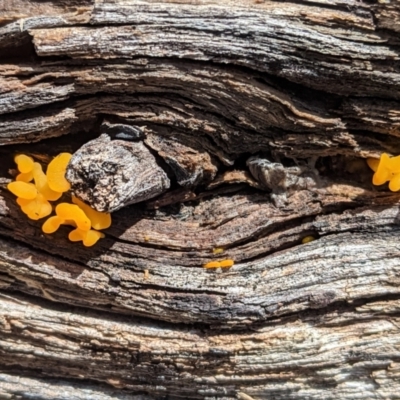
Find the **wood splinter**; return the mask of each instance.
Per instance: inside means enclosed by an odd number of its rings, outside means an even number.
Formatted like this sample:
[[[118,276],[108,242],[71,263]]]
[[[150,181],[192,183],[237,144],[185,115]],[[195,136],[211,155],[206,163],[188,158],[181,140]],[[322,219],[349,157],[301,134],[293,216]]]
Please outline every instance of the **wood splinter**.
[[[106,134],[102,134],[98,138],[83,145],[73,156],[68,166],[66,178],[70,182],[72,193],[98,211],[103,212],[113,212],[125,206],[152,198],[162,193],[170,187],[170,182],[165,172],[157,164],[155,158],[142,142],[129,142],[121,140],[113,140]]]

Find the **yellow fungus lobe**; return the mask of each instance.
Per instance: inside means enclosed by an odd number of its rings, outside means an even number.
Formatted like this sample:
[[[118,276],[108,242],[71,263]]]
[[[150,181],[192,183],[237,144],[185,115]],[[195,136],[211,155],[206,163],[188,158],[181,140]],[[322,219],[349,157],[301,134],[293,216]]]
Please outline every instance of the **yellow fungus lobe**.
[[[398,174],[393,175],[391,179],[390,180],[389,185],[389,189],[394,192],[399,191],[400,189],[400,173],[396,173]]]
[[[230,259],[225,259],[227,260],[218,261],[214,261],[207,263],[202,266],[205,268],[225,268],[232,267],[234,264],[234,260]]]
[[[214,254],[220,254],[224,252],[224,248],[220,247],[216,247],[218,248],[214,248],[212,252]]]
[[[203,265],[204,268],[219,268],[220,266],[220,262],[216,261],[211,261],[213,262],[209,262]]]
[[[87,231],[91,228],[91,224],[90,220],[81,208],[74,204],[65,203],[61,203],[56,206],[56,213],[59,218],[66,220],[70,220],[74,221],[79,229]]]
[[[305,244],[313,241],[317,239],[315,237],[310,235],[311,236],[307,236],[302,239],[302,243]]]
[[[46,220],[42,226],[42,231],[47,234],[50,234],[55,232],[59,229],[60,225],[64,223],[65,221],[57,216],[52,216]]]
[[[391,157],[387,162],[387,167],[390,171],[392,174],[396,174],[400,173],[400,156],[395,156],[397,157]]]
[[[101,232],[94,230],[85,231],[78,228],[69,233],[69,237],[68,235],[69,240],[74,241],[72,242],[78,241],[82,241],[84,246],[89,247],[94,246],[92,245],[96,244],[99,239],[104,237],[105,235]]]
[[[33,172],[31,171],[27,173],[21,173],[16,176],[16,181],[20,181],[28,183],[32,181],[33,179]]]
[[[91,229],[92,230],[87,231],[87,233],[84,239],[83,240],[83,245],[87,247],[90,247],[97,243],[98,240],[105,237],[105,235],[101,232]]]
[[[376,185],[381,185],[385,183],[390,179],[391,175],[389,168],[388,169],[389,158],[388,154],[384,153],[381,156],[379,164],[377,169],[374,175],[373,176],[373,184]]]
[[[220,261],[220,267],[223,268],[232,267],[234,264],[234,260],[230,259],[228,259]]]
[[[36,188],[47,200],[54,201],[58,200],[62,195],[62,193],[61,192],[57,192],[53,190],[49,187],[47,178],[45,174],[42,169],[41,165],[35,161],[33,169],[33,176]]]
[[[368,158],[367,161],[368,166],[375,172],[377,171],[380,161],[379,159],[372,158]]]
[[[51,214],[52,210],[51,204],[46,200],[42,194],[38,193],[35,199],[26,202],[26,199],[23,199],[24,205],[21,205],[21,209],[29,218],[33,220],[37,220],[45,217]]]
[[[8,184],[7,187],[9,191],[18,197],[24,199],[32,200],[35,199],[38,194],[38,192],[36,188],[33,184],[24,182],[22,181],[15,181]]]
[[[88,231],[83,231],[77,228],[71,231],[68,236],[69,240],[74,242],[81,241],[83,240],[85,236],[85,232],[87,232]]]
[[[392,157],[385,153],[383,153],[380,158],[380,160],[372,159],[367,159],[367,162],[371,169],[375,171],[372,181],[374,185],[381,185],[389,181],[389,189],[395,192],[400,190],[400,156]]]
[[[90,220],[92,228],[97,230],[106,229],[111,226],[111,213],[105,213],[99,212],[95,210],[85,203],[76,197],[72,195],[72,202],[76,205],[81,208]]]
[[[14,161],[16,162],[18,170],[22,173],[28,173],[32,171],[34,162],[32,158],[28,156],[21,154],[16,156],[15,155]]]
[[[25,206],[31,202],[33,200],[31,199],[16,198],[18,199],[16,200],[17,204],[21,207]]]
[[[66,180],[65,175],[68,164],[72,156],[70,153],[61,153],[53,159],[49,164],[47,168],[47,174],[46,172],[49,188],[56,192],[67,192],[70,188],[70,183]]]

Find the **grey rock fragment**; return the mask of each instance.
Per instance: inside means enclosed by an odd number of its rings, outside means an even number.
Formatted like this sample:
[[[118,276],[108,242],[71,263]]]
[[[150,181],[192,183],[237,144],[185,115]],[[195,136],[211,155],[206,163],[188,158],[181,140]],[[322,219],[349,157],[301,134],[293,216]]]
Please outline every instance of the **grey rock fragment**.
[[[66,176],[71,185],[71,189],[74,194],[100,212],[112,212],[130,204],[141,202],[154,197],[162,193],[170,187],[170,182],[166,174],[158,165],[155,158],[142,142],[129,142],[121,140],[112,140],[107,134],[103,134],[99,137],[85,144],[74,154],[68,166]]]

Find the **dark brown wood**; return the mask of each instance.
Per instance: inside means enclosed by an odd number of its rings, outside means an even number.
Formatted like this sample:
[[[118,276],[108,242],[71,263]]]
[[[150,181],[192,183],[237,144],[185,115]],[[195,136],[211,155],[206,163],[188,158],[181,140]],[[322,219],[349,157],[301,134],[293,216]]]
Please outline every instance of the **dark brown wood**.
[[[237,0],[123,1],[18,1],[0,1],[0,398],[132,400],[168,399],[396,399],[399,393],[400,303],[399,194],[371,184],[372,173],[364,159],[386,153],[400,155],[400,7],[397,2],[321,1],[286,2]],[[53,235],[42,234],[41,223],[26,219],[5,186],[12,177],[13,154],[28,153],[44,164],[64,150],[75,154],[68,175],[77,194],[102,210],[118,209],[104,239],[90,249],[68,241],[66,226]],[[119,181],[109,165],[132,168],[132,151],[143,159]],[[106,172],[100,196],[94,196],[88,175]],[[203,269],[205,262],[224,259],[235,260],[232,269]],[[153,181],[151,195],[133,198]],[[313,236],[316,240],[303,245],[305,236]]]

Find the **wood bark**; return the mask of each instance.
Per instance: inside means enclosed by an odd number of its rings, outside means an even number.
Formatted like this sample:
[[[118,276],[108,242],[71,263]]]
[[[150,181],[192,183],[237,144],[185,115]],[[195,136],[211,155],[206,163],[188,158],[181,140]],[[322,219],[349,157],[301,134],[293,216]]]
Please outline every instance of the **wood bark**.
[[[400,262],[399,194],[374,185],[364,158],[400,153],[400,6],[398,2],[337,0],[303,1],[196,0],[4,1],[0,3],[0,398],[132,400],[171,399],[397,399],[400,391]],[[44,164],[61,151],[75,152],[105,131],[114,142],[127,138],[153,157],[172,184],[151,197],[112,213],[113,224],[93,249],[68,242],[66,226],[53,235],[43,235],[40,222],[26,219],[5,187],[12,176],[14,154],[29,153]],[[230,269],[208,270],[201,265],[219,259],[234,259],[235,265]],[[317,240],[303,245],[302,238],[311,235]],[[107,163],[115,156],[105,155]]]

